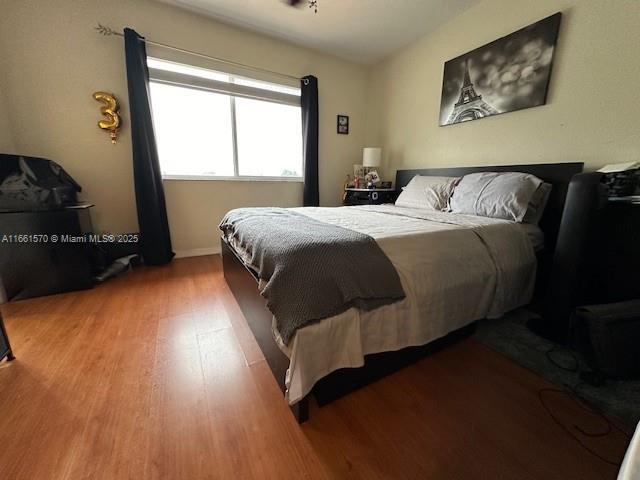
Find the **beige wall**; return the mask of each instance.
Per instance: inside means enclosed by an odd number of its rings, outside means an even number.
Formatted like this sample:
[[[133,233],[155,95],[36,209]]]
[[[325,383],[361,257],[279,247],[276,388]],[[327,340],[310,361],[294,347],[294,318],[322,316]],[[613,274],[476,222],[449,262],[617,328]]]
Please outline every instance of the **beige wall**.
[[[0,153],[14,153],[15,149],[15,144],[12,127],[9,117],[7,113],[6,103],[4,100],[4,93],[0,82]]]
[[[640,109],[640,91],[637,86],[640,76],[640,2],[633,0],[484,0],[455,18],[435,32],[397,53],[374,67],[371,74],[371,92],[368,104],[367,144],[380,143],[384,148],[390,173],[397,168],[439,166],[584,161],[589,169],[613,162],[640,160],[640,129],[637,122]],[[563,11],[563,16],[553,69],[547,105],[453,126],[439,127],[439,109],[444,62],[558,11]]]
[[[123,44],[121,39],[100,37],[93,29],[97,21],[116,28],[130,26],[150,39],[204,53],[295,75],[314,74],[319,78],[320,114],[320,197],[322,205],[338,205],[343,177],[360,156],[364,140],[367,70],[363,67],[326,55],[222,24],[170,6],[145,0],[54,0],[3,0],[0,18],[0,57],[5,65],[0,78],[0,92],[5,91],[5,108],[13,126],[15,146],[20,153],[56,159],[84,188],[83,198],[96,204],[93,223],[101,230],[134,231],[137,226],[133,188]],[[231,208],[250,205],[301,205],[302,185],[298,183],[199,181],[164,181],[174,249],[179,252],[218,247],[217,225],[222,214]],[[100,89],[113,91],[121,101],[125,124],[117,146],[111,145],[106,134],[96,127],[99,105],[91,97],[91,93]],[[351,115],[351,133],[347,136],[335,134],[335,117],[338,113]],[[4,138],[0,133],[0,148]]]

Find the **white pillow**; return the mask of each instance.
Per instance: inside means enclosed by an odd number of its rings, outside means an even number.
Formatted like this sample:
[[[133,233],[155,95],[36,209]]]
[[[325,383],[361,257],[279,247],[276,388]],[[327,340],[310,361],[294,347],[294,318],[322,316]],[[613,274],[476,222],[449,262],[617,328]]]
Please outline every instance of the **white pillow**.
[[[533,175],[513,172],[502,173],[490,172],[482,172],[465,175],[456,187],[450,200],[450,211],[454,213],[468,214],[510,220],[518,222],[522,222],[534,193],[543,181]]]
[[[458,178],[454,177],[444,177],[424,176],[416,175],[411,180],[402,190],[395,203],[399,207],[421,208],[433,211],[441,211],[446,208],[450,197]]]

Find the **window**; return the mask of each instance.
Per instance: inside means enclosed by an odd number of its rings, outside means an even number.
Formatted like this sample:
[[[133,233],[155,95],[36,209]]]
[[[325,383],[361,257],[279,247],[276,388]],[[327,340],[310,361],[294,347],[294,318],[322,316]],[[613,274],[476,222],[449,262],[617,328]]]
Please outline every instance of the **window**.
[[[302,132],[299,88],[252,79],[148,57],[152,111],[163,178],[190,179],[220,178],[301,180],[302,175]]]

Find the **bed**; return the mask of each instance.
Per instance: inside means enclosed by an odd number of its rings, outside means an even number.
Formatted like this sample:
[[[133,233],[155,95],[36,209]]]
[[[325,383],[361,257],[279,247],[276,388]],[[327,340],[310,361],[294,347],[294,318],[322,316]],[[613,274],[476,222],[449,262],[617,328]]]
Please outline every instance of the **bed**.
[[[312,391],[321,405],[359,386],[388,373],[472,331],[474,322],[485,317],[497,317],[530,301],[540,280],[538,264],[545,261],[553,250],[561,219],[568,184],[572,176],[583,169],[580,163],[441,169],[399,170],[396,176],[396,187],[401,190],[415,175],[459,177],[472,172],[493,171],[530,173],[554,186],[539,227],[492,218],[436,212],[423,212],[391,205],[351,207],[291,209],[291,214],[322,225],[332,225],[371,237],[392,263],[406,297],[369,310],[353,307],[318,321],[297,328],[291,336],[281,336],[282,325],[278,325],[258,289],[259,278],[241,246],[235,242],[233,236],[224,235],[222,241],[224,276],[296,418],[302,423],[308,416],[307,397]]]

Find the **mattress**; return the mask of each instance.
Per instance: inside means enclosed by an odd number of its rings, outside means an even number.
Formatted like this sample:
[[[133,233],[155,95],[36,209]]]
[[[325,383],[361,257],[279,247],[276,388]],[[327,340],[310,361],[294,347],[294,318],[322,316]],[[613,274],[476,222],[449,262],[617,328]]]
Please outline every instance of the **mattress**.
[[[294,404],[306,395],[317,381],[337,369],[363,366],[365,355],[426,344],[482,318],[499,316],[530,301],[534,289],[536,269],[535,251],[531,233],[515,222],[476,216],[426,211],[389,205],[328,208],[312,207],[292,209],[314,219],[354,230],[372,236],[398,272],[406,298],[398,302],[369,311],[362,311],[355,308],[299,329],[287,346],[281,339],[274,322],[273,333],[281,349],[291,360],[285,381],[287,402]]]

